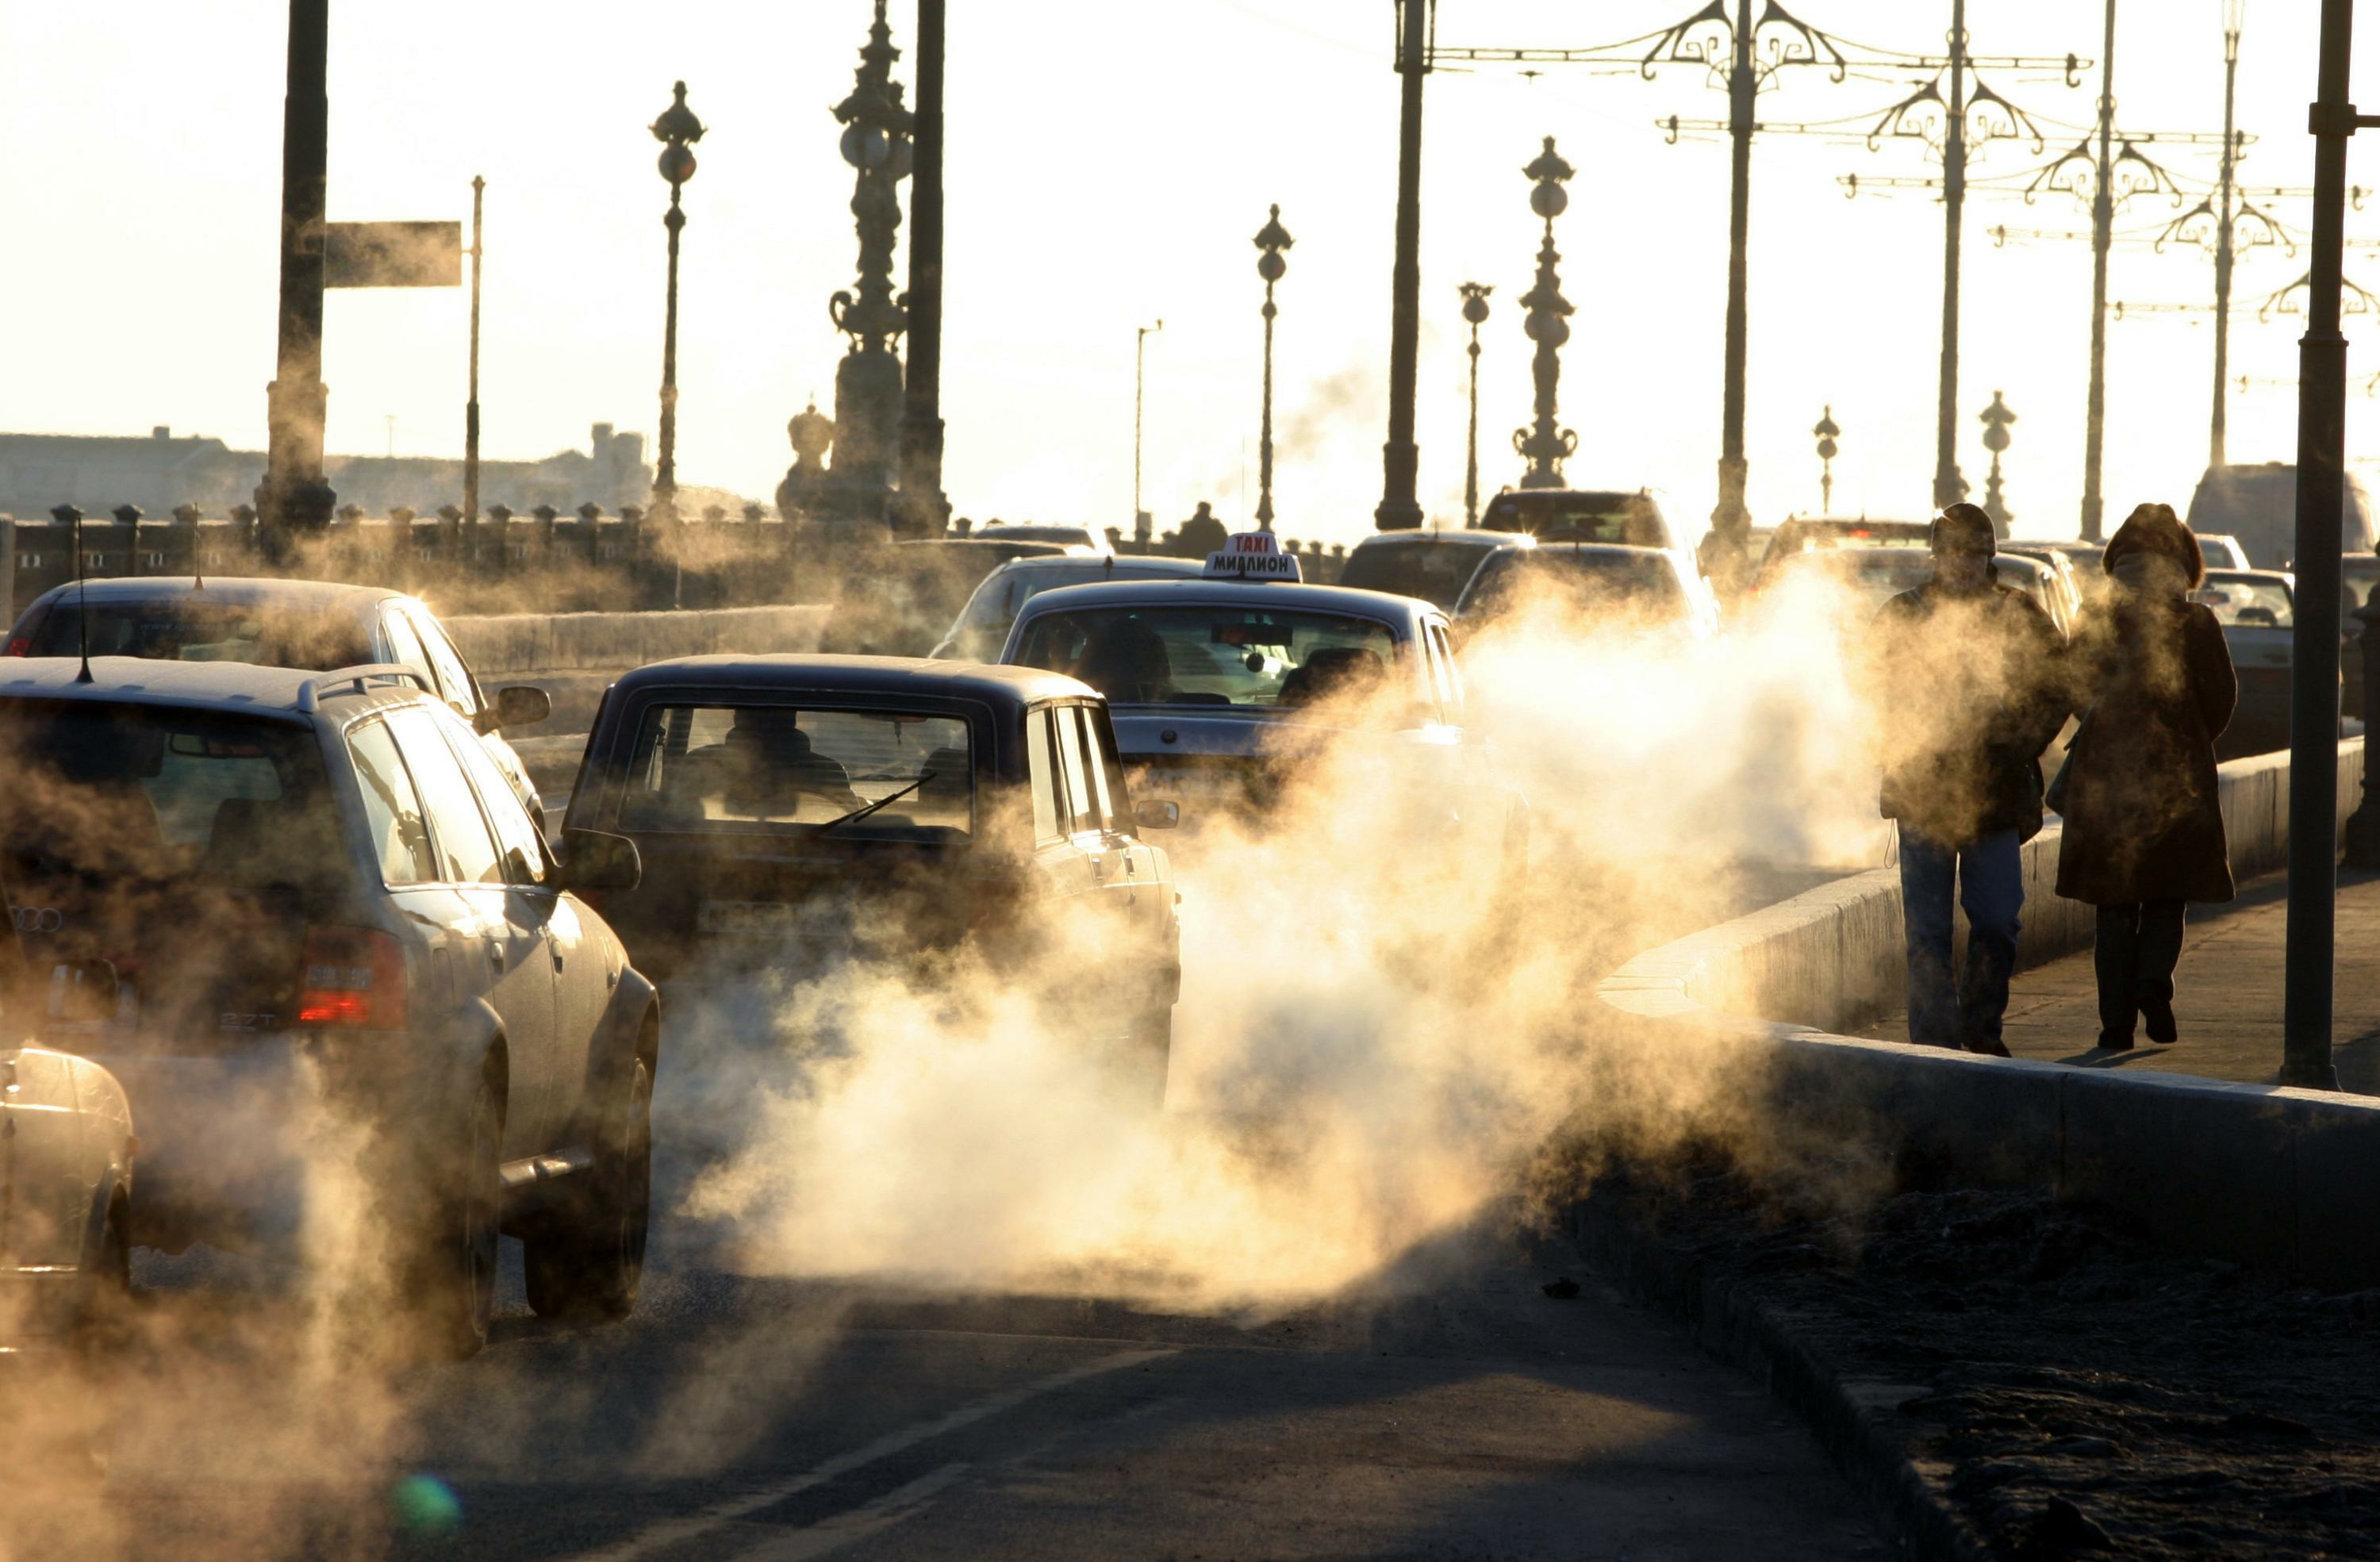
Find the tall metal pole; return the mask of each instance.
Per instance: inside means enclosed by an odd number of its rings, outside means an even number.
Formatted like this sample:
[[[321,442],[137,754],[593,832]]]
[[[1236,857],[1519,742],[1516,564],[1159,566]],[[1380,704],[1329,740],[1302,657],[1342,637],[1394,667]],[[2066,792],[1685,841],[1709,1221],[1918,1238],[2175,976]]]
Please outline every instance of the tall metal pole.
[[[472,270],[469,320],[468,383],[464,475],[464,511],[468,519],[476,522],[479,516],[480,415],[479,386],[480,332],[480,280],[482,258],[481,230],[484,178],[476,175],[472,182],[474,198],[470,255]]]
[[[2227,465],[2227,406],[2228,312],[2234,260],[2233,204],[2236,181],[2237,140],[2234,124],[2237,66],[2240,33],[2239,0],[2228,0],[2224,33],[2225,72],[2223,149],[2219,164],[2218,202],[2215,261],[2215,363],[2209,454],[2210,468]]]
[[[671,202],[663,220],[667,235],[667,267],[663,365],[656,478],[652,492],[651,518],[667,527],[674,522],[675,468],[676,348],[680,240],[686,220],[681,204],[682,187],[695,173],[697,163],[689,144],[700,140],[705,128],[687,106],[686,82],[674,82],[673,105],[649,127],[656,139],[665,143],[658,166],[671,191]]]
[[[2097,541],[2103,538],[2104,503],[2101,490],[2105,397],[2105,358],[2108,258],[2112,234],[2111,145],[2114,105],[2112,87],[2115,0],[2106,0],[2102,91],[2098,103],[2098,151],[2093,205],[2094,274],[2089,378],[2086,409],[2084,482],[2079,535],[2085,540]]]
[[[945,529],[949,507],[941,489],[944,426],[938,410],[942,305],[945,0],[918,0],[908,304],[909,325],[904,418],[900,439],[902,477],[899,504],[909,534],[930,537]]]
[[[2316,146],[2306,333],[2301,338],[2300,408],[2295,530],[2296,615],[2292,636],[2288,914],[2285,955],[2285,1035],[2280,1084],[2338,1089],[2332,1052],[2337,852],[2336,828],[2340,610],[2339,586],[2344,482],[2346,340],[2339,331],[2346,144],[2360,125],[2380,124],[2380,117],[2358,117],[2348,95],[2352,0],[2322,0],[2317,98],[2309,114]]]
[[[1259,463],[1260,499],[1255,515],[1261,530],[1271,531],[1274,515],[1271,496],[1272,460],[1272,438],[1271,433],[1273,389],[1272,362],[1274,326],[1277,311],[1273,297],[1274,281],[1267,278],[1266,297],[1262,311],[1265,325],[1262,406]]]
[[[1271,532],[1274,515],[1271,499],[1273,376],[1272,368],[1274,324],[1277,314],[1273,288],[1286,271],[1281,252],[1293,246],[1293,240],[1280,222],[1280,206],[1272,205],[1269,221],[1253,240],[1261,252],[1257,269],[1267,286],[1262,313],[1264,323],[1263,397],[1259,458],[1259,502],[1255,515],[1261,530]]]
[[[1532,181],[1531,208],[1546,224],[1534,285],[1519,301],[1526,310],[1524,333],[1536,345],[1532,361],[1536,417],[1531,426],[1513,432],[1514,449],[1529,462],[1518,485],[1525,490],[1563,488],[1561,463],[1576,450],[1577,435],[1558,426],[1559,349],[1567,343],[1573,307],[1561,296],[1552,223],[1567,207],[1566,182],[1576,174],[1574,168],[1558,154],[1553,137],[1546,137],[1542,153],[1523,170]]]
[[[1397,67],[1402,76],[1399,176],[1392,288],[1389,433],[1384,448],[1384,494],[1375,513],[1376,527],[1382,530],[1415,529],[1423,525],[1423,513],[1416,498],[1418,454],[1415,435],[1416,363],[1419,311],[1418,211],[1424,79],[1428,69],[1427,50],[1428,24],[1436,0],[1399,0],[1400,38]]]
[[[1466,527],[1477,527],[1478,489],[1477,444],[1479,358],[1481,351],[1479,331],[1490,312],[1487,300],[1493,285],[1468,282],[1459,285],[1459,291],[1463,299],[1463,314],[1471,330],[1467,351],[1469,359],[1469,417],[1466,443],[1466,471],[1465,490]]]
[[[667,234],[667,271],[663,361],[656,475],[651,509],[654,518],[665,523],[674,519],[675,472],[676,348],[680,239],[686,218],[681,208],[681,186],[672,183],[671,203],[663,220]]]
[[[1146,545],[1151,530],[1143,502],[1142,473],[1145,341],[1148,335],[1162,330],[1164,322],[1160,318],[1154,325],[1137,328],[1135,345],[1135,385],[1134,435],[1134,522],[1135,539]]]
[[[1932,496],[1937,508],[1962,501],[1969,488],[1959,470],[1956,455],[1961,249],[1966,157],[1964,90],[1968,39],[1964,24],[1965,0],[1954,0],[1949,41],[1949,93],[1944,152],[1945,256],[1937,413],[1937,453]]]
[[[1755,33],[1751,0],[1738,0],[1729,85],[1731,172],[1728,296],[1726,304],[1722,448],[1718,467],[1718,501],[1712,516],[1713,526],[1739,558],[1748,544],[1750,519],[1745,502],[1747,469],[1743,438],[1747,311],[1748,176],[1755,119],[1756,81],[1754,67]]]
[[[277,551],[293,532],[319,530],[329,523],[336,499],[322,470],[327,394],[322,380],[327,160],[327,0],[289,0],[275,378],[268,388],[268,453],[266,476],[255,493],[262,534]]]

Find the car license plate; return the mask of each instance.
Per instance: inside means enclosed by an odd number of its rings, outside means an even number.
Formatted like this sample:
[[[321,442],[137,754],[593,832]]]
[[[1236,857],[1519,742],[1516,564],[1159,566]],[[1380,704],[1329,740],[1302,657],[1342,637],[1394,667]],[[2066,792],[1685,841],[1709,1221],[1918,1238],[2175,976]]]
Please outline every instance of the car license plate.
[[[795,909],[790,903],[776,902],[705,901],[700,903],[698,926],[701,936],[735,938],[783,938],[793,932]]]

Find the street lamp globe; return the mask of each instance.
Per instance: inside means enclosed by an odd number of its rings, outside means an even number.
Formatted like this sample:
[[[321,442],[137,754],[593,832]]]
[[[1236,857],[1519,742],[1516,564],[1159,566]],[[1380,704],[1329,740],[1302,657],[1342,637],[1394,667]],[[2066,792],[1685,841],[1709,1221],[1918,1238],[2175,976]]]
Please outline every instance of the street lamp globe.
[[[1483,285],[1464,284],[1463,287],[1464,301],[1462,308],[1463,318],[1469,323],[1475,326],[1484,323],[1490,314],[1486,296],[1489,288]]]
[[[1269,221],[1255,236],[1253,242],[1262,252],[1257,265],[1260,277],[1269,284],[1277,283],[1285,273],[1286,265],[1281,252],[1294,246],[1293,240],[1279,220],[1280,208],[1277,204],[1270,207]]]
[[[674,85],[674,103],[649,127],[655,138],[665,144],[658,162],[659,172],[674,190],[694,176],[697,163],[689,144],[700,140],[706,128],[686,104],[686,84],[681,80]]]
[[[847,163],[856,169],[866,171],[882,167],[891,157],[892,140],[880,125],[864,119],[852,123],[840,138],[840,152]]]

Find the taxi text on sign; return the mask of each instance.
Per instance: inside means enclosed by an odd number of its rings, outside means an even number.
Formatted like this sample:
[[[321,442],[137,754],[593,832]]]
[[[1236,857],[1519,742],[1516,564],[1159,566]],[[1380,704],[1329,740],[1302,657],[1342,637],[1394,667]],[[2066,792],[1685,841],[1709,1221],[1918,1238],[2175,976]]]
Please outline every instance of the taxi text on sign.
[[[1275,534],[1258,531],[1231,534],[1223,549],[1208,555],[1203,573],[1206,577],[1302,582],[1302,568],[1296,556],[1281,551]]]

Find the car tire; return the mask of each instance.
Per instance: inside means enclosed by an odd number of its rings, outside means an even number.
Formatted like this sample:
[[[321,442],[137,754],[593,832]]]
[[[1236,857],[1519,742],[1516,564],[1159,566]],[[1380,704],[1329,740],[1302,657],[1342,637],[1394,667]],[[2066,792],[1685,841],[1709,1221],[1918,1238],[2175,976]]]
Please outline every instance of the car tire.
[[[100,1364],[124,1349],[133,1325],[129,1267],[128,1214],[120,1196],[109,1204],[73,1333],[76,1349],[88,1363]]]
[[[1168,1087],[1174,1010],[1171,1004],[1161,1004],[1146,1012],[1133,1028],[1127,1047],[1126,1064],[1135,1088],[1145,1088],[1151,1110],[1162,1110]]]
[[[431,1213],[415,1238],[415,1284],[412,1290],[422,1345],[431,1352],[452,1360],[477,1354],[487,1343],[497,1282],[501,1209],[502,1113],[493,1083],[483,1078],[474,1092],[453,1162],[431,1171]]]
[[[633,1312],[640,1287],[650,1222],[652,1076],[650,1064],[640,1057],[634,1065],[621,1120],[610,1126],[586,1191],[524,1241],[525,1277],[529,1305],[540,1317],[590,1321],[618,1320]]]

